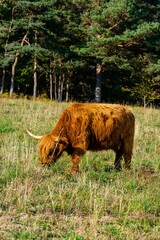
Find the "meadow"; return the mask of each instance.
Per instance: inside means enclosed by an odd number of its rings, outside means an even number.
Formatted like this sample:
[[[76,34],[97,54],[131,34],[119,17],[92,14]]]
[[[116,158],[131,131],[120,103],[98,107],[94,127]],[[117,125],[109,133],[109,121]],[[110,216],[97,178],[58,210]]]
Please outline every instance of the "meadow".
[[[74,176],[69,175],[69,169],[71,165],[70,158],[65,152],[56,163],[49,168],[42,168],[39,163],[39,155],[37,149],[38,144],[36,140],[32,139],[26,134],[25,129],[27,127],[36,134],[42,135],[50,131],[54,126],[61,112],[67,107],[69,103],[60,103],[48,101],[33,101],[18,99],[7,99],[1,98],[0,101],[0,240],[7,240],[17,239],[28,240],[41,240],[56,239],[79,240],[160,240],[160,109],[135,107],[131,107],[136,119],[136,124],[134,150],[132,161],[132,167],[129,171],[124,169],[120,172],[114,171],[114,154],[112,151],[102,152],[87,152],[83,157],[80,165],[81,173]]]

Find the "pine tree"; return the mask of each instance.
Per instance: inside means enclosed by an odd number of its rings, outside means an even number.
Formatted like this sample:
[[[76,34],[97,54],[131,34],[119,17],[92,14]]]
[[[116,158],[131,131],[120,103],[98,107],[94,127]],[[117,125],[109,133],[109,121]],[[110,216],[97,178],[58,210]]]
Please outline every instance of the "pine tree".
[[[35,1],[29,0],[24,1],[0,0],[0,50],[1,82],[1,92],[5,91],[3,86],[8,87],[8,79],[11,78],[10,91],[11,96],[14,90],[24,91],[28,88],[30,94],[32,87],[34,99],[39,93],[44,92],[50,95],[50,99],[63,100],[67,100],[75,96],[76,100],[93,100],[94,88],[96,89],[95,101],[106,101],[115,99],[119,101],[126,100],[136,101],[144,95],[146,85],[151,93],[146,98],[147,103],[152,100],[158,99],[159,89],[158,74],[155,73],[159,67],[159,62],[160,34],[159,30],[160,14],[160,5],[159,1],[122,0],[118,1],[114,0],[101,1],[85,0],[38,0]],[[139,85],[144,91],[137,91]],[[95,81],[94,76],[97,76],[97,82]]]
[[[11,84],[10,89],[10,96],[12,96],[14,89],[14,82],[15,72],[16,66],[20,57],[24,56],[25,54],[29,54],[33,60],[34,65],[33,69],[34,83],[34,88],[33,95],[35,99],[37,90],[36,88],[37,84],[36,74],[37,68],[34,67],[37,65],[36,59],[41,58],[42,54],[47,54],[47,50],[42,46],[41,40],[39,45],[38,42],[39,38],[43,38],[44,31],[43,14],[47,9],[48,5],[47,5],[46,1],[17,1],[12,3],[12,33],[8,42],[5,50],[7,53],[3,61],[12,62]],[[35,32],[37,33],[35,39]]]
[[[0,4],[0,44],[1,48],[0,53],[0,64],[2,67],[2,73],[0,93],[1,95],[4,91],[4,87],[6,71],[6,68],[9,64],[11,60],[9,57],[6,61],[7,54],[8,56],[7,48],[10,38],[12,30],[13,24],[13,14],[12,1],[1,1]],[[4,17],[5,15],[5,19]]]
[[[133,68],[132,63],[132,55],[135,58],[146,51],[146,43],[154,36],[158,33],[160,25],[158,18],[153,20],[153,17],[148,18],[151,12],[150,8],[157,14],[155,7],[159,7],[158,0],[155,6],[152,2],[150,3],[141,3],[141,1],[123,0],[118,1],[114,0],[108,1],[92,1],[92,5],[91,3],[88,10],[83,12],[82,17],[82,21],[81,26],[86,37],[86,43],[83,47],[79,49],[79,54],[86,56],[94,57],[96,59],[101,59],[101,70],[110,64],[110,66],[113,65],[120,69],[125,69],[131,72]],[[154,6],[154,11],[153,10],[153,4]]]

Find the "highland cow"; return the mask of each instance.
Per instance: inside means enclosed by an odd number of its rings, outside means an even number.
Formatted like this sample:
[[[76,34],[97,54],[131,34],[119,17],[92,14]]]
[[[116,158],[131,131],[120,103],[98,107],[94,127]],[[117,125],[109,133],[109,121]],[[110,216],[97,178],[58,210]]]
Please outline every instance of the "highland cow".
[[[114,104],[107,104],[85,103],[74,103],[66,109],[60,116],[58,121],[54,129],[49,133],[43,136],[37,136],[33,134],[27,130],[28,134],[33,137],[40,140],[39,146],[40,158],[40,163],[44,165],[49,165],[57,160],[65,150],[71,156],[72,160],[72,166],[70,170],[71,174],[73,174],[79,170],[79,165],[81,156],[86,153],[87,150],[94,151],[106,150],[111,149],[115,152],[115,160],[114,164],[116,169],[119,170],[121,169],[121,160],[123,156],[126,168],[130,168],[130,166],[133,148],[135,121],[133,113],[127,108],[123,106]]]

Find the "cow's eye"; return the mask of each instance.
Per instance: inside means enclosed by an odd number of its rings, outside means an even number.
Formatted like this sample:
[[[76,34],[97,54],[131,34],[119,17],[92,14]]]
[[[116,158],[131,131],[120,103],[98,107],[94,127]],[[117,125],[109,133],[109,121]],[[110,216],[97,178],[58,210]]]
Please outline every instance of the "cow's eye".
[[[50,150],[46,155],[47,159],[48,158],[52,155],[52,151]]]

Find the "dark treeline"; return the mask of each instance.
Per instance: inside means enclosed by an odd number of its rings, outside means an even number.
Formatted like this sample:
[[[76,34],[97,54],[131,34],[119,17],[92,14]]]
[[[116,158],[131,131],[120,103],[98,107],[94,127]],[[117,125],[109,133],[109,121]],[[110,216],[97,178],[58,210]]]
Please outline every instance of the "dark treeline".
[[[101,92],[101,101],[111,102],[140,103],[145,105],[151,103],[160,104],[160,0],[149,0],[145,1],[139,0],[45,0],[38,1],[36,0],[30,1],[0,0],[0,94],[8,92],[11,98],[14,93],[20,95],[33,96],[34,100],[37,96],[43,96],[60,101],[67,101],[71,100],[84,101],[95,101],[95,90]]]

